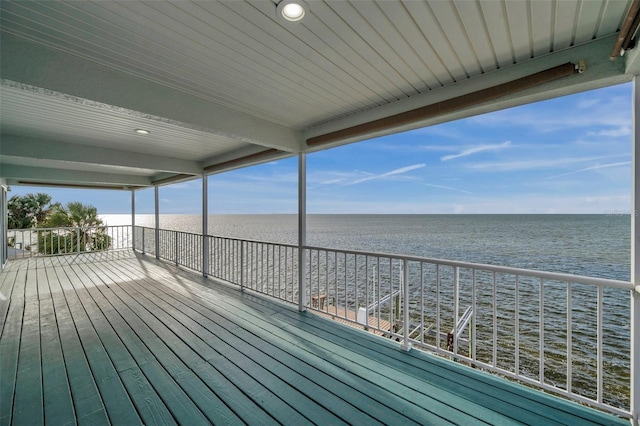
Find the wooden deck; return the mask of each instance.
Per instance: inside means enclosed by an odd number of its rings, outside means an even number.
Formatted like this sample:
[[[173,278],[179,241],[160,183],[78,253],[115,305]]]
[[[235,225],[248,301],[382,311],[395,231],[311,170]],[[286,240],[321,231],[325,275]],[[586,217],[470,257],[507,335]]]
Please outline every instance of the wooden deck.
[[[357,314],[354,310],[348,309],[345,310],[343,307],[337,307],[329,304],[325,310],[314,311],[315,314],[341,323],[353,327],[361,329],[367,329],[368,327],[357,323]],[[368,330],[369,332],[379,335],[385,334],[375,329],[375,328],[388,331],[390,330],[391,326],[389,321],[383,319],[379,319],[374,316],[369,316],[368,323],[372,328]]]
[[[0,394],[0,424],[32,425],[101,424],[293,424],[517,424],[629,424],[625,421],[415,350],[403,353],[396,344],[380,337],[231,288],[144,256],[126,252],[11,261],[0,277],[1,363]]]

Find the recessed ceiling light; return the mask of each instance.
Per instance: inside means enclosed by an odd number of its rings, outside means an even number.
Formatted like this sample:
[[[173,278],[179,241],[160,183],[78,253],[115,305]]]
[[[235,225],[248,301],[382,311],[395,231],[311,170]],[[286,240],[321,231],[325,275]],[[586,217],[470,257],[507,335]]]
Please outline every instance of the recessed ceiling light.
[[[150,131],[143,129],[135,129],[135,132],[141,135],[146,135],[150,134]]]
[[[288,20],[292,21],[296,21],[300,20],[304,17],[305,13],[304,8],[299,4],[295,3],[291,3],[284,6],[282,10],[283,17]]]
[[[308,10],[308,6],[304,2],[300,0],[282,0],[277,6],[277,12],[280,17],[287,21],[292,22],[300,22],[305,16]]]

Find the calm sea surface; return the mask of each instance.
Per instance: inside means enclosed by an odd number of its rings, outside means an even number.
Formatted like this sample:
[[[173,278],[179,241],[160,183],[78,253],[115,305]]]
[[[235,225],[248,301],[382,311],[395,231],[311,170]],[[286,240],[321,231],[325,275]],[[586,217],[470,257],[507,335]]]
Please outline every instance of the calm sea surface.
[[[573,274],[629,281],[630,277],[630,242],[631,220],[629,215],[309,215],[307,219],[307,245],[332,248],[411,255]],[[604,401],[617,407],[629,407],[629,323],[629,291],[606,289],[603,296]],[[506,284],[499,289],[498,304],[502,310],[498,318],[499,366],[513,363],[514,334],[520,335],[520,369],[534,378],[538,375],[538,292],[536,284],[521,283],[520,330],[516,331],[513,324],[513,284]],[[597,293],[593,287],[574,286],[572,318],[572,384],[574,391],[591,398],[595,397],[594,357],[597,350]],[[210,215],[208,231],[210,235],[297,245],[297,215]],[[566,383],[566,287],[550,284],[545,290],[545,380],[560,387]],[[482,288],[478,296],[478,359],[491,357],[491,312],[490,293],[484,294]],[[201,232],[201,217],[197,215],[161,215],[160,228],[196,233]],[[130,224],[131,215],[105,215],[107,225]],[[136,215],[136,225],[154,227],[154,215]]]
[[[630,217],[626,215],[309,215],[307,221],[307,244],[313,246],[403,254],[567,273],[614,279],[630,280]],[[209,235],[291,244],[297,244],[297,215],[210,215],[209,220]],[[197,233],[201,232],[201,217],[197,215],[160,215],[160,228]],[[130,215],[102,215],[108,225],[131,224]],[[154,227],[154,215],[136,215],[136,225]]]

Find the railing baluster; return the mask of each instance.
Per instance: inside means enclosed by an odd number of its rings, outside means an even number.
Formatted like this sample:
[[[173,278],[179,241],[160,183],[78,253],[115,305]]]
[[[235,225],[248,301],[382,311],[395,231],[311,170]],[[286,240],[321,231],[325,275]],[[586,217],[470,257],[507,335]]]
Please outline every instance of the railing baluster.
[[[368,328],[369,324],[369,313],[368,308],[370,304],[369,295],[369,259],[369,255],[365,256],[365,301],[364,306],[366,310],[365,320],[365,324]]]
[[[469,344],[470,346],[469,355],[475,362],[476,358],[476,346],[475,342],[477,330],[476,329],[476,314],[477,310],[476,297],[476,271],[475,267],[472,271],[472,310],[470,324],[470,328]]]
[[[402,291],[403,297],[403,330],[404,332],[402,349],[406,351],[410,350],[412,345],[409,339],[410,327],[409,318],[409,281],[408,262],[405,258],[403,261],[403,287]]]
[[[325,250],[325,266],[326,270],[324,276],[325,274],[325,290],[324,288],[325,300],[324,302],[326,306],[324,310],[328,310],[329,280],[329,259],[328,250]]]
[[[436,345],[437,349],[441,349],[441,343],[440,312],[440,264],[436,264]]]
[[[320,308],[320,250],[318,250],[317,253],[316,257],[316,261],[318,265],[316,272],[316,301],[317,305],[316,308]],[[309,267],[309,273],[311,273],[311,267]],[[309,284],[311,284],[311,280],[309,280]]]
[[[459,316],[459,267],[455,266],[454,269],[454,283],[453,281],[454,289],[454,305],[453,338],[453,353],[457,355],[458,353],[458,348],[457,327]]]
[[[519,275],[516,275],[515,278],[515,316],[515,322],[514,326],[515,330],[514,334],[515,336],[515,372],[516,376],[520,376],[520,367],[519,369],[520,361],[519,357],[520,347],[520,338],[519,315]]]
[[[335,267],[335,271],[334,292],[334,310],[336,315],[337,315],[338,311],[337,312],[338,299],[338,254],[336,251],[334,255]]]
[[[424,278],[424,262],[420,262],[420,308],[419,306],[420,312],[420,341],[423,345],[425,343],[424,338],[424,298],[424,289],[425,285]]]
[[[493,271],[493,277],[492,300],[492,311],[493,315],[492,317],[493,325],[493,329],[492,358],[492,365],[495,369],[497,366],[497,345],[498,341],[497,334],[497,280],[496,273],[497,272]]]
[[[545,359],[544,318],[544,280],[540,277],[539,292],[539,382],[544,384]]]
[[[175,261],[175,265],[178,266],[179,264],[178,252],[179,248],[179,235],[177,232],[173,232],[175,244],[174,242],[175,248],[175,252],[174,257]]]
[[[597,402],[602,404],[603,392],[603,338],[602,334],[603,316],[603,287],[598,285],[597,290],[597,330],[596,334],[597,338]]]
[[[241,259],[240,278],[240,282],[241,290],[244,290],[245,280],[245,267],[244,269],[245,261],[245,246],[244,242],[240,242],[241,252]]]
[[[573,326],[572,321],[572,284],[570,281],[567,286],[567,309],[566,313],[567,317],[567,338],[566,343],[567,353],[566,357],[567,369],[567,390],[570,394],[572,391],[572,330]]]
[[[394,306],[395,302],[393,280],[394,282],[393,263],[393,259],[389,257],[389,294],[390,292],[389,303],[390,308],[389,311],[389,317],[390,331],[392,334],[395,333],[395,310]]]
[[[344,267],[345,271],[344,282],[344,310],[343,317],[347,318],[347,307],[348,309],[347,300],[347,273],[348,267],[347,258],[347,254],[345,251],[344,256]]]

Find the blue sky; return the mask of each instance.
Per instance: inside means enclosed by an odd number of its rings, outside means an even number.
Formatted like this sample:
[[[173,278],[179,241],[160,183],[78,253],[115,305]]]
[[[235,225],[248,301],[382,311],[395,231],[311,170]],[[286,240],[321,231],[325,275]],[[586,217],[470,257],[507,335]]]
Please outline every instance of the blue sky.
[[[307,156],[307,213],[443,213],[629,213],[631,184],[631,84],[625,84],[492,113],[314,153]],[[291,158],[209,177],[209,213],[297,213],[297,158]],[[47,191],[59,202],[79,200],[96,206],[101,214],[127,213],[131,210],[129,192],[13,187],[10,195]],[[196,180],[160,188],[160,210],[162,214],[201,213],[201,182]],[[136,209],[138,213],[153,213],[153,189],[136,192]]]

